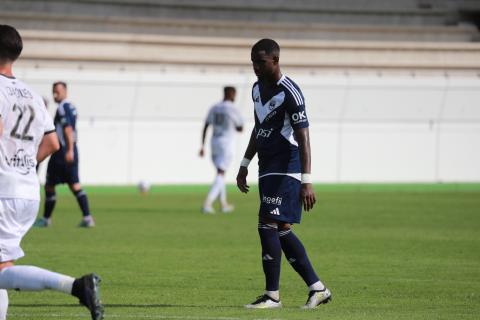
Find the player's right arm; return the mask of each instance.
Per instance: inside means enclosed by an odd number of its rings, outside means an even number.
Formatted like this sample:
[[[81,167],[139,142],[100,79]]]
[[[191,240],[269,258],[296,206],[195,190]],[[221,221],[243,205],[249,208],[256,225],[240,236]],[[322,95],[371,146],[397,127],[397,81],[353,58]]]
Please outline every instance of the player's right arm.
[[[236,180],[237,180],[237,186],[241,192],[246,193],[250,190],[246,180],[248,173],[248,167],[247,169],[248,164],[253,158],[257,152],[256,147],[256,140],[255,127],[252,131],[248,145],[244,155],[244,159],[243,159],[238,172]]]
[[[58,150],[59,150],[60,146],[57,135],[54,131],[50,132],[47,132],[43,137],[38,149],[36,159],[37,157],[37,163],[39,163],[49,156],[50,155]]]
[[[204,156],[204,147],[206,138],[206,134],[209,124],[210,123],[206,122],[205,123],[202,134],[201,148],[199,152],[199,156],[202,157]]]

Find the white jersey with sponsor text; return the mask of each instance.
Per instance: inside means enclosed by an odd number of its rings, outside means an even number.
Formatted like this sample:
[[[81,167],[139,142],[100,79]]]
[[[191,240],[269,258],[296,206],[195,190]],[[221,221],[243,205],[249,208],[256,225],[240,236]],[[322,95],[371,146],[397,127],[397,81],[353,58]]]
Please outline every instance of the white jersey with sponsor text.
[[[206,122],[213,127],[213,133],[211,141],[212,152],[213,154],[226,153],[232,153],[234,148],[235,142],[234,137],[237,127],[243,127],[243,120],[238,110],[234,106],[232,102],[228,100],[223,101],[218,103],[212,107],[209,111]]]
[[[0,198],[12,198],[36,200],[40,200],[39,183],[36,171],[36,157],[39,145],[43,138],[44,134],[55,130],[52,118],[48,113],[42,98],[21,81],[15,78],[0,75],[0,114],[3,125],[3,132],[0,138]]]

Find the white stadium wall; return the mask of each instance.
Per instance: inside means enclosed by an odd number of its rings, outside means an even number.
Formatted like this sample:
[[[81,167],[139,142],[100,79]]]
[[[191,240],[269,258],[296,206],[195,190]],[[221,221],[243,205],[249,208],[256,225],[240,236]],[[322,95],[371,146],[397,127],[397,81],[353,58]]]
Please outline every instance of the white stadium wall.
[[[313,153],[313,177],[316,182],[480,182],[480,79],[475,72],[426,72],[414,74],[401,71],[379,73],[363,71],[352,73],[337,71],[310,73],[283,70],[301,86],[306,99]],[[86,184],[135,184],[142,180],[155,184],[186,183],[210,183],[214,176],[214,170],[208,158],[198,158],[201,131],[208,108],[221,98],[223,85],[237,86],[237,106],[246,119],[245,132],[238,136],[236,155],[227,176],[229,182],[234,182],[235,174],[253,126],[253,118],[250,89],[254,79],[250,70],[183,68],[140,70],[117,70],[102,68],[80,69],[19,66],[15,73],[51,101],[51,84],[54,80],[66,80],[69,85],[70,100],[76,105],[79,115],[78,121],[81,181]],[[250,170],[252,183],[256,180],[256,165],[254,160]],[[55,105],[51,102],[49,108],[53,112]]]

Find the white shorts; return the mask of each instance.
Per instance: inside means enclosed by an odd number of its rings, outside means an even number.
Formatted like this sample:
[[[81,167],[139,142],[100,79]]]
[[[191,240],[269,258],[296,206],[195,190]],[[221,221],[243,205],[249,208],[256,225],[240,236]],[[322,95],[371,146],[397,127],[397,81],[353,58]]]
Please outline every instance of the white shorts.
[[[230,153],[222,153],[218,154],[212,154],[212,160],[216,168],[221,170],[226,171],[230,164],[233,158],[233,155]]]
[[[39,201],[37,200],[18,199],[4,198],[0,198],[0,262],[16,260],[24,256],[24,253],[20,246],[21,240],[34,223],[39,209]]]
[[[220,170],[226,171],[232,161],[234,153],[233,150],[233,145],[231,141],[215,140],[212,139],[212,145],[211,143],[212,153],[212,161],[217,169],[222,169]]]

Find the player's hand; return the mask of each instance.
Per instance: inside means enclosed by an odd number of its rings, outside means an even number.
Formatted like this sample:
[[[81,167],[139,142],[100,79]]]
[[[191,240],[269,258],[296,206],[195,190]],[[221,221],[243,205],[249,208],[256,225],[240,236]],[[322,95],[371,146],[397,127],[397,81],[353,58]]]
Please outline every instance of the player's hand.
[[[204,148],[201,148],[199,152],[199,156],[202,157],[204,156]]]
[[[237,182],[237,186],[241,192],[246,193],[248,193],[249,189],[249,186],[247,185],[246,178],[248,174],[248,170],[247,167],[243,166],[240,166],[237,176],[236,180]]]
[[[306,183],[301,185],[301,189],[300,194],[304,210],[308,212],[308,211],[312,209],[316,201],[315,192],[314,194],[313,188],[311,183]]]
[[[65,161],[69,164],[73,163],[74,161],[74,154],[73,150],[69,150],[71,151],[67,151],[65,155]]]

